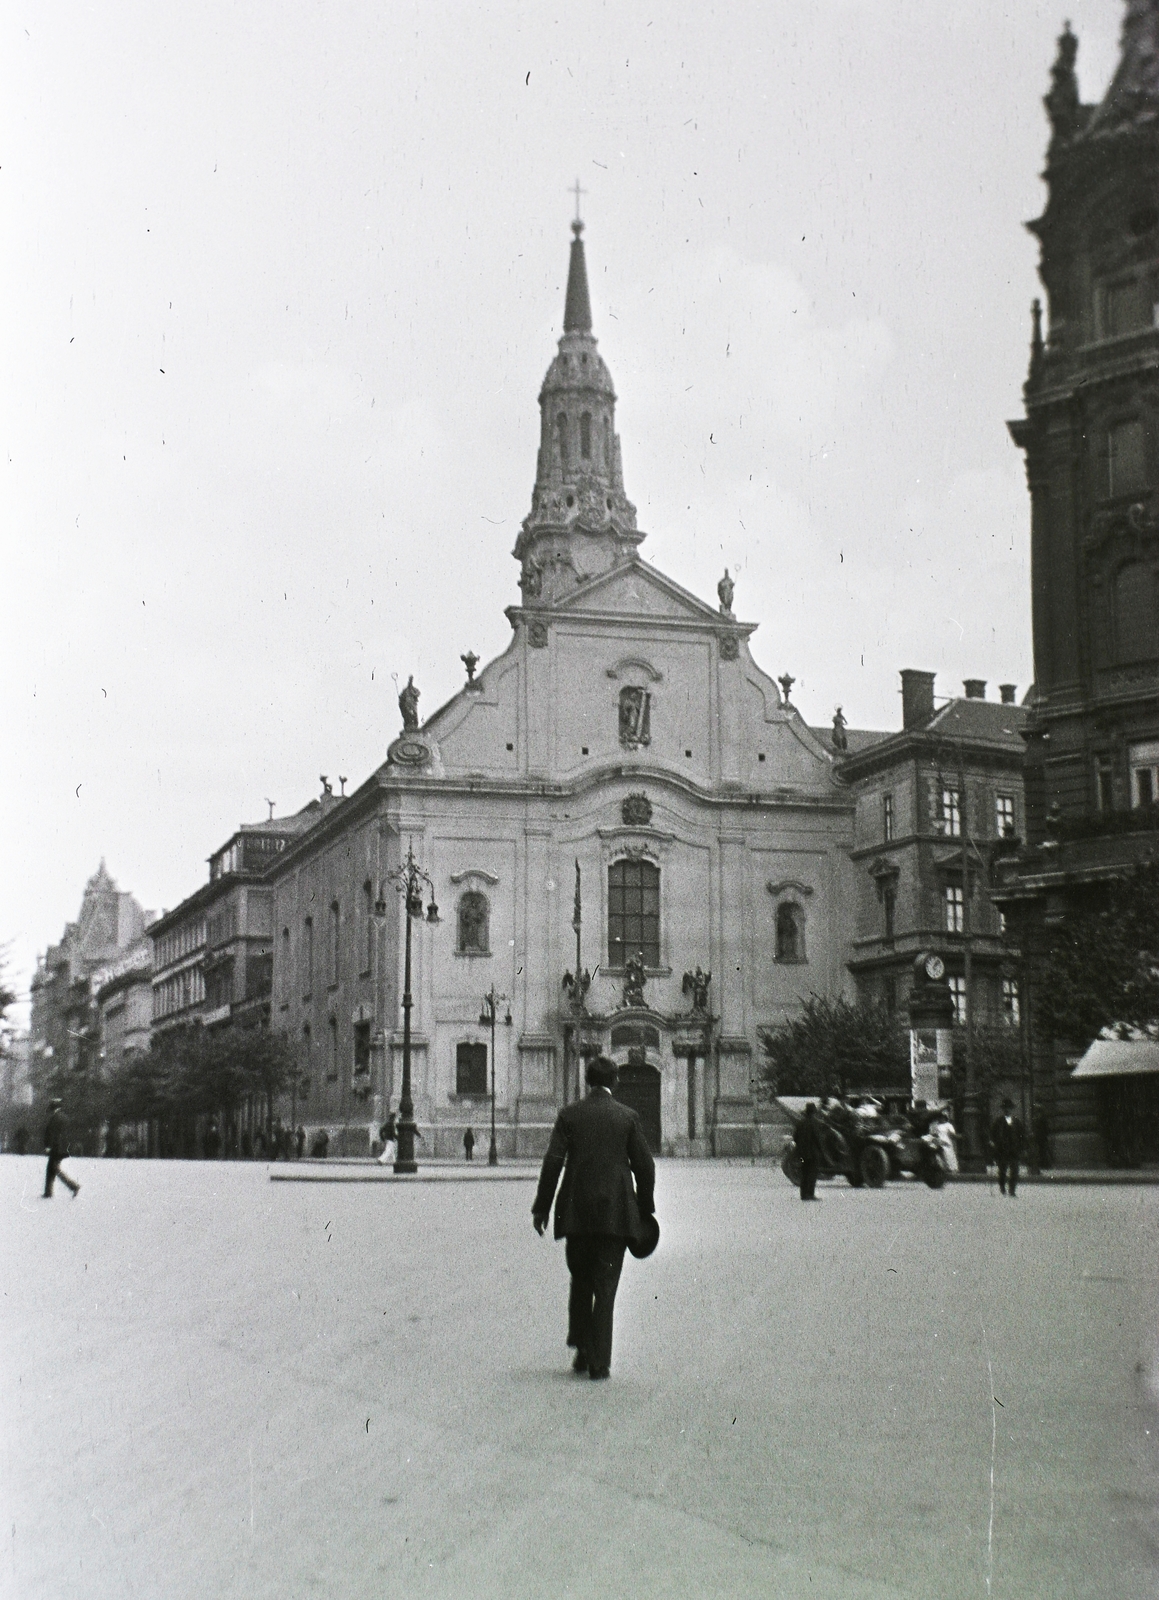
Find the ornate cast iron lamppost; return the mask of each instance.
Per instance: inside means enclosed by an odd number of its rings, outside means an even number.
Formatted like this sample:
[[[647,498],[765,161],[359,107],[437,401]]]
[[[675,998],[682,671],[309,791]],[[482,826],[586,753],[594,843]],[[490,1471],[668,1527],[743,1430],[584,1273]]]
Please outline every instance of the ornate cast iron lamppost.
[[[397,1157],[393,1167],[396,1174],[414,1174],[418,1170],[414,1155],[416,1130],[411,1082],[412,941],[412,921],[423,917],[422,888],[426,884],[431,896],[425,915],[429,924],[436,925],[441,921],[434,898],[434,886],[430,877],[415,860],[409,843],[406,861],[386,878],[405,899],[405,950],[403,1006],[403,1072],[399,1112]],[[381,892],[374,911],[385,919],[386,913],[385,896]]]
[[[496,1102],[496,1074],[495,1059],[497,1012],[498,1003],[509,998],[505,995],[497,992],[493,983],[483,998],[480,1025],[490,1027],[491,1040],[490,1073],[491,1078],[490,1109],[490,1140],[488,1164],[495,1167],[498,1163],[495,1116]],[[512,1026],[512,1016],[508,1005],[504,1020],[505,1026]]]

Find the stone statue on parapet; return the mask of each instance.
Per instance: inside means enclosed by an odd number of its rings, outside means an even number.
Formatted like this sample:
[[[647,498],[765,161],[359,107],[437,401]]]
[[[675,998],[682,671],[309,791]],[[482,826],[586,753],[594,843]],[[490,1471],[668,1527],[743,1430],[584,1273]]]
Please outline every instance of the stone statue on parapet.
[[[642,952],[634,956],[630,957],[625,961],[623,1001],[625,1007],[643,1007],[647,1004],[644,996],[645,974]]]
[[[848,751],[848,739],[846,731],[847,723],[844,717],[842,707],[838,706],[835,711],[832,726],[832,741],[834,749],[841,752]]]
[[[717,588],[721,612],[727,615],[732,615],[732,605],[735,586],[727,567],[722,578],[718,583]]]
[[[711,972],[705,972],[698,966],[694,972],[687,972],[683,975],[682,992],[686,995],[691,995],[691,1006],[694,1013],[706,1013],[708,1009],[708,993],[711,980]]]
[[[399,708],[402,715],[404,731],[413,731],[418,729],[418,703],[420,696],[420,692],[414,685],[412,674],[406,685],[399,695],[398,700]]]

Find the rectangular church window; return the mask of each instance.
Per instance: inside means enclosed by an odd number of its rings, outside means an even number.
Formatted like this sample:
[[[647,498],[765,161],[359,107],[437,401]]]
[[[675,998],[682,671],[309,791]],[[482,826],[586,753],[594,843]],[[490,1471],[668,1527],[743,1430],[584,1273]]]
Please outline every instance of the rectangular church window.
[[[456,1046],[456,1094],[463,1096],[486,1096],[488,1091],[487,1080],[487,1047],[484,1043],[462,1042]]]
[[[660,868],[645,860],[625,860],[611,864],[608,875],[608,956],[610,966],[622,969],[630,957],[640,954],[646,967],[660,965],[659,914]]]

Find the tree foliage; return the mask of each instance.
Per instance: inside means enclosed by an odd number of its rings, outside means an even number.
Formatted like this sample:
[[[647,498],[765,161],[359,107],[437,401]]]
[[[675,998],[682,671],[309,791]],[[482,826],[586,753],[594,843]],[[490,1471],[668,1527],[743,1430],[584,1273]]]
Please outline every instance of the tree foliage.
[[[105,1086],[105,1116],[110,1122],[121,1123],[235,1113],[250,1099],[268,1106],[289,1082],[296,1065],[293,1047],[287,1037],[264,1028],[228,1028],[212,1032],[196,1025],[186,1025],[155,1036],[149,1050],[130,1054]]]
[[[1116,1024],[1143,1029],[1159,1020],[1159,863],[1137,869],[1130,879],[1110,885],[1099,897],[1069,908],[1061,921],[1049,929],[1050,941],[1038,998],[1039,1020],[1053,1037],[1083,1045],[1096,1037],[1103,1028]]]
[[[802,1012],[774,1029],[762,1030],[761,1039],[766,1055],[764,1077],[773,1094],[842,1094],[859,1088],[902,1087],[909,1083],[909,1057],[907,1036],[882,1006],[865,1001],[832,1000],[814,995],[805,1002]]]

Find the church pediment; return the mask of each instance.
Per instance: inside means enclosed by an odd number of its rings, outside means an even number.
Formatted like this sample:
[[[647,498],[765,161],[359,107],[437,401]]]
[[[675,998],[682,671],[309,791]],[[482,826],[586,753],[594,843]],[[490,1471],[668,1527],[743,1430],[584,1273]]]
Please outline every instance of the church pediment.
[[[552,609],[557,615],[574,613],[657,618],[736,627],[732,618],[725,618],[715,609],[653,567],[636,558],[615,567],[580,585]]]

